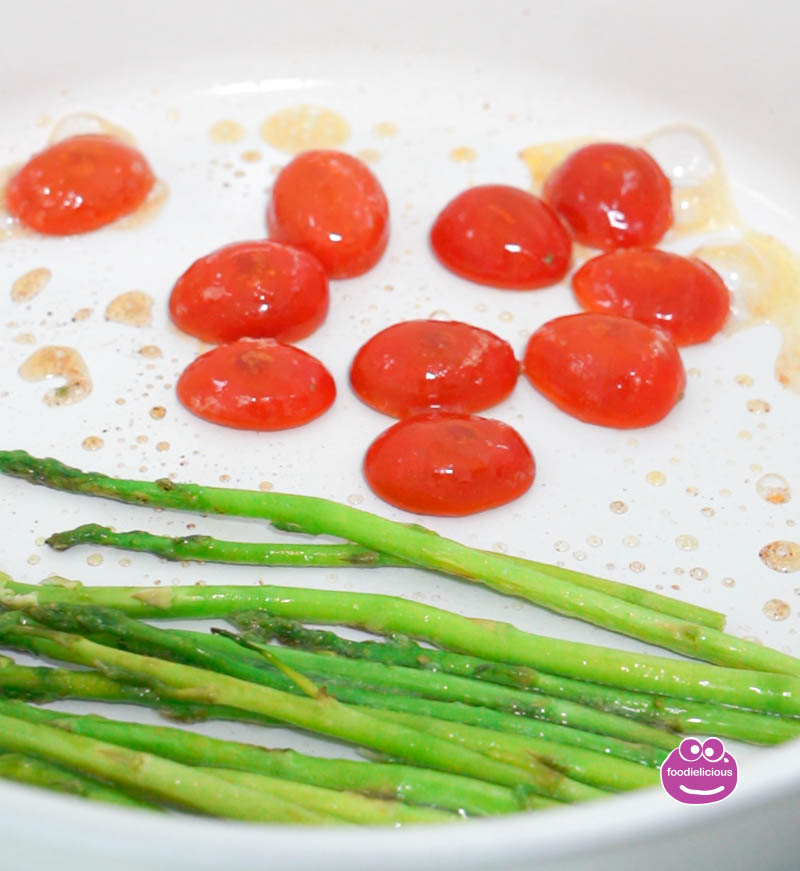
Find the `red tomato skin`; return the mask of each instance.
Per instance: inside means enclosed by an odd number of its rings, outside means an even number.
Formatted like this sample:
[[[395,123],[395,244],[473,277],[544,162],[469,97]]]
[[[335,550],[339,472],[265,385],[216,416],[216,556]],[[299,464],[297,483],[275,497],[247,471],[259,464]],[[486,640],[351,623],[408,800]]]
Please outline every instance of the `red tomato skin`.
[[[462,322],[429,320],[416,320],[395,324],[375,335],[358,351],[350,370],[351,385],[360,399],[380,412],[400,418],[430,410],[472,413],[496,405],[512,392],[519,374],[519,364],[510,345],[492,333]]]
[[[381,434],[368,449],[364,463],[364,474],[371,489],[384,501],[412,513],[442,516],[463,516],[496,507],[516,499],[529,489],[535,476],[535,463],[529,448],[514,429],[499,421],[471,415],[440,412],[430,412],[403,419]]]
[[[7,209],[24,225],[44,235],[71,235],[93,231],[130,213],[143,203],[155,182],[155,178],[145,158],[138,150],[108,136],[91,134],[71,137],[58,142],[32,157],[9,181],[6,191]]]
[[[219,346],[196,358],[184,371],[177,382],[177,397],[189,411],[209,422],[240,429],[271,431],[293,428],[305,424],[319,416],[329,408],[337,395],[334,380],[320,361],[300,349],[268,339],[245,339]]]
[[[608,250],[624,247],[656,245],[673,222],[670,182],[653,158],[644,150],[616,143],[597,143],[582,147],[573,153],[545,179],[542,197],[568,225],[577,241],[586,246]]]
[[[376,264],[384,252],[389,239],[389,210],[385,194],[378,180],[363,162],[343,152],[332,150],[312,150],[300,154],[282,169],[275,181],[267,214],[267,222],[270,238],[307,250],[319,260],[331,278],[350,278],[366,272]]]
[[[523,370],[536,389],[565,412],[585,422],[622,429],[650,426],[664,418],[683,394],[686,382],[685,373],[678,350],[664,334],[628,318],[588,312],[556,318],[546,323],[531,336],[523,360]]]
[[[723,281],[714,270],[702,261],[655,249],[622,249],[600,255],[586,262],[573,276],[572,285],[579,303],[588,310],[632,318],[648,326],[660,329],[677,345],[684,346],[707,341],[722,328],[730,310],[730,294]]]
[[[526,191],[507,185],[485,185],[468,189],[450,201],[436,218],[430,236],[433,251],[442,264],[457,275],[477,283],[505,289],[528,290],[540,288],[560,281],[568,270],[571,254],[571,239],[555,213],[541,200]]]
[[[195,261],[176,283],[169,299],[170,316],[178,328],[209,343],[224,343],[247,337],[266,337],[291,342],[304,338],[315,330],[325,320],[329,303],[327,275],[319,262],[308,252],[272,241],[260,240],[230,244]]]

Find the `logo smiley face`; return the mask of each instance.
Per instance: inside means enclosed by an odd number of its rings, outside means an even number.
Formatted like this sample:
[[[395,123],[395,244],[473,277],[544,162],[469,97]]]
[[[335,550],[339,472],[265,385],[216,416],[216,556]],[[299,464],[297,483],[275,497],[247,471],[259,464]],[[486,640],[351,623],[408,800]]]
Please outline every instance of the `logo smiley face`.
[[[738,772],[736,761],[720,739],[712,737],[702,742],[696,738],[685,738],[678,747],[672,751],[661,766],[661,779],[664,789],[674,799],[685,804],[703,804],[717,802],[729,796],[737,786]]]

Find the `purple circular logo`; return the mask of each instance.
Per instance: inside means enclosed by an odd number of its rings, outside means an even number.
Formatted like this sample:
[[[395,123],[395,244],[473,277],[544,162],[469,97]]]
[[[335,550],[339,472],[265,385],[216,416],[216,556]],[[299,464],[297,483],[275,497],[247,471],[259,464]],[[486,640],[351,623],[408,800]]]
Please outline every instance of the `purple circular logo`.
[[[702,741],[696,738],[686,738],[663,762],[660,769],[662,785],[667,793],[675,800],[689,804],[703,804],[717,802],[732,794],[737,785],[738,770],[736,761],[720,739],[712,737]]]

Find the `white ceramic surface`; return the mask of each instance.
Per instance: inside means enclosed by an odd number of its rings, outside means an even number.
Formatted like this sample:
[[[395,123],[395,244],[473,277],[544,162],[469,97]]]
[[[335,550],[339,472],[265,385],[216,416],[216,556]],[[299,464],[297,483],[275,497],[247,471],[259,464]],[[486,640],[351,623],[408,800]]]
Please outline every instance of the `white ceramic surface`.
[[[470,184],[494,181],[528,186],[518,150],[541,141],[584,135],[632,139],[665,123],[691,121],[711,133],[721,150],[744,219],[800,249],[796,35],[800,14],[779,4],[586,2],[451,2],[139,3],[119,5],[78,2],[3,4],[4,49],[0,58],[0,165],[14,164],[42,146],[54,121],[73,112],[95,112],[131,130],[172,193],[158,219],[136,230],[110,230],[72,239],[19,238],[0,243],[0,427],[3,444],[117,474],[184,479],[251,487],[268,480],[278,489],[328,496],[407,521],[371,495],[360,475],[365,446],[391,422],[357,402],[346,385],[347,364],[359,343],[393,321],[440,312],[492,329],[522,351],[527,333],[552,316],[577,310],[567,286],[521,295],[479,287],[450,276],[431,258],[425,237],[432,218],[449,197]],[[429,522],[442,534],[664,590],[727,613],[731,631],[799,654],[797,576],[772,573],[758,559],[758,549],[772,539],[800,537],[786,522],[799,520],[800,463],[796,449],[800,399],[777,384],[771,371],[779,342],[773,328],[759,327],[686,350],[688,394],[668,420],[648,431],[619,432],[586,426],[557,412],[523,382],[492,414],[515,425],[538,458],[538,480],[523,500],[474,518]],[[71,871],[154,869],[385,868],[567,869],[796,867],[800,838],[800,746],[740,751],[740,787],[730,800],[703,808],[680,806],[658,790],[551,813],[405,831],[306,831],[124,813],[0,783],[0,868]],[[260,236],[272,168],[288,159],[258,139],[260,121],[279,108],[300,103],[322,104],[343,114],[353,127],[349,150],[376,149],[381,157],[373,166],[391,198],[393,235],[387,254],[375,270],[356,280],[334,283],[329,321],[301,345],[327,362],[341,390],[333,410],[308,428],[271,435],[225,431],[192,418],[177,405],[171,386],[199,346],[169,326],[164,305],[172,282],[192,259],[226,242]],[[175,565],[107,552],[101,565],[87,565],[87,549],[56,555],[36,543],[49,532],[92,520],[179,534],[195,521],[198,530],[242,539],[276,535],[250,523],[153,512],[59,494],[0,478],[3,521],[1,568],[29,583],[56,572],[92,583],[257,582],[259,570]],[[268,577],[278,583],[396,592],[469,614],[506,619],[528,630],[638,649],[643,646],[454,581],[401,570],[275,572]],[[46,344],[73,345],[84,355],[95,384],[89,399],[57,410],[41,404],[46,385],[22,382],[15,370],[33,349]],[[152,327],[136,328],[103,321],[103,308],[118,292],[142,289],[156,298]],[[755,464],[789,478],[797,498],[785,505],[770,505],[755,494]],[[51,284],[30,303],[11,303],[7,289],[18,275],[41,265],[53,270]],[[223,117],[241,122],[247,137],[237,144],[214,144],[207,131]],[[269,741],[329,754],[350,753],[329,743],[275,731]],[[770,597],[790,603],[789,619],[772,623],[760,610]],[[203,732],[256,739],[252,729],[214,725]],[[474,163],[455,163],[447,155],[462,144],[476,150]],[[745,410],[749,398],[767,399],[773,411],[760,418]],[[397,137],[380,139],[372,128],[383,120],[397,125]],[[695,535],[700,546],[687,553],[674,544],[678,534]],[[90,434],[104,438],[102,450],[88,454],[80,444]],[[150,360],[136,352],[147,343],[163,348],[163,358]],[[652,469],[667,474],[663,488],[646,483]],[[258,164],[239,159],[246,148],[263,153]],[[613,499],[627,502],[625,515],[608,510]],[[83,306],[94,310],[88,321],[71,320]],[[149,417],[154,405],[167,407],[163,421]],[[14,341],[20,333],[33,333],[35,345]],[[737,374],[751,375],[753,387],[737,385]],[[706,580],[691,579],[690,569],[705,568]]]

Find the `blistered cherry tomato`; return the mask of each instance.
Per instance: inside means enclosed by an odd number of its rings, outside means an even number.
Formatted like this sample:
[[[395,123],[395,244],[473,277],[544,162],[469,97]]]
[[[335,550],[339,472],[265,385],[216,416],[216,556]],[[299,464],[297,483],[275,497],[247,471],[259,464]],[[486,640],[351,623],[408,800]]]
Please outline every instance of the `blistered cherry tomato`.
[[[364,471],[368,484],[377,495],[388,503],[413,513],[446,516],[462,516],[505,504],[522,495],[532,484],[535,472],[533,456],[524,441],[513,428],[499,421],[471,415],[440,412],[430,412],[404,419],[380,435],[369,448],[365,458]]]
[[[538,288],[558,282],[566,273],[570,262],[571,240],[558,218],[546,204],[526,191],[506,185],[485,185],[469,189],[453,199],[438,216],[431,231],[431,243],[434,252],[443,265],[460,276],[475,282],[500,288],[524,290]]]
[[[362,274],[376,264],[386,248],[389,233],[388,204],[380,182],[363,162],[345,153],[332,150],[313,150],[300,154],[281,170],[274,183],[267,218],[270,237],[275,240],[300,247],[312,253],[322,264],[331,278],[347,278]]]
[[[567,223],[577,240],[587,246],[609,250],[621,247],[656,245],[673,222],[670,182],[652,157],[644,150],[616,143],[598,143],[583,147],[574,152],[548,176],[544,183],[543,198]]]
[[[276,242],[263,240],[230,244],[195,261],[176,283],[170,297],[169,306],[172,319],[180,329],[209,343],[222,343],[245,337],[269,337],[291,342],[307,336],[323,322],[328,309],[328,283],[326,274],[320,263],[310,253]]]
[[[91,134],[75,136],[58,142],[36,155],[17,172],[8,183],[6,197],[8,210],[26,226],[44,234],[53,235],[67,235],[89,232],[114,221],[136,209],[146,198],[154,183],[155,178],[145,158],[138,150],[108,136]]]
[[[662,330],[678,345],[686,345],[707,341],[721,328],[729,312],[730,302],[729,292],[718,274],[702,261],[655,249],[627,249],[603,254],[586,262],[573,276],[572,283],[579,303],[589,310],[628,317]]]
[[[623,429],[648,426],[662,419],[682,396],[685,386],[685,375],[678,349],[663,333],[628,318],[594,313],[583,313],[556,318],[541,326],[529,340],[523,362],[524,371],[535,388],[564,411],[586,422]]]
[[[416,320],[396,324],[375,335],[357,353],[350,371],[351,385],[360,398],[377,410],[396,417],[403,417],[432,409],[467,413],[481,410],[501,402],[513,389],[519,373],[519,365],[509,344],[492,333],[464,323],[432,320]]]
[[[335,400],[336,388],[332,377],[320,361],[297,348],[268,339],[245,339],[219,346],[198,357],[184,370],[177,384],[178,398],[189,411],[210,422],[236,428],[265,431],[287,429],[307,423],[325,412]]]

